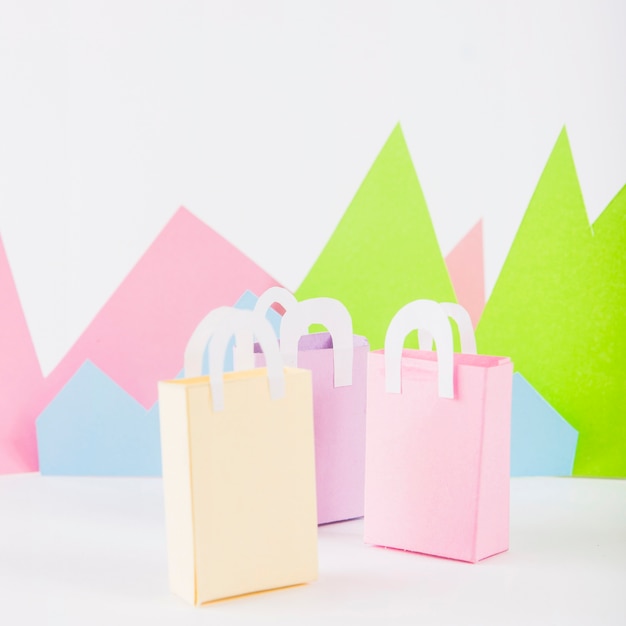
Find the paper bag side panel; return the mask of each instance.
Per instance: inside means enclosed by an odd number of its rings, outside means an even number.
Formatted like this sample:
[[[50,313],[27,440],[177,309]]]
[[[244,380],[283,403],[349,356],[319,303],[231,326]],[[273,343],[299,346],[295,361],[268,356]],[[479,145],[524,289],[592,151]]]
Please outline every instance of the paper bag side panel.
[[[486,378],[483,441],[480,481],[480,490],[477,525],[476,558],[479,560],[507,550],[509,546],[509,512],[511,401],[513,366],[510,361],[499,366],[486,369]]]
[[[189,400],[192,436],[192,484],[194,495],[194,525],[196,532],[198,603],[269,589],[308,582],[317,578],[317,531],[311,378],[310,371],[285,369],[286,394],[284,398],[271,400],[266,375],[230,376],[224,382],[224,411],[212,412],[209,386],[189,389]]]
[[[158,383],[164,496],[170,590],[192,604],[196,602],[194,542],[192,511],[193,506],[190,467],[189,422],[187,410],[187,392],[184,385],[176,384]]]

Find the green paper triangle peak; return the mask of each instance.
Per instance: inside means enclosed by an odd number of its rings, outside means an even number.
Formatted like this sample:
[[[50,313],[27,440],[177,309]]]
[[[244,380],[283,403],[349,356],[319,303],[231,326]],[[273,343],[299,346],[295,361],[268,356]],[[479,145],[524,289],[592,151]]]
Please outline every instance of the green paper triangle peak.
[[[373,350],[383,348],[386,329],[394,314],[403,306],[413,300],[424,298],[440,301],[456,301],[454,292],[433,226],[425,199],[400,124],[391,133],[319,257],[296,292],[297,299],[325,296],[339,299],[346,305],[353,318],[354,332],[367,337]],[[406,345],[417,345],[411,336]]]
[[[626,267],[626,187],[621,190],[592,226],[589,222],[565,128],[559,136],[547,162],[477,328],[477,341],[480,352],[511,356],[516,367],[548,402],[580,432],[573,474],[593,476],[626,476]]]

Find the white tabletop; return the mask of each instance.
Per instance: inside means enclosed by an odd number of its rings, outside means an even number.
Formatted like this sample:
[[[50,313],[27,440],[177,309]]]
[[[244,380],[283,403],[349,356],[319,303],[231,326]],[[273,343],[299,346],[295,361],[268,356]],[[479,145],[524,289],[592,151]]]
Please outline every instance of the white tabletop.
[[[313,584],[247,596],[194,609],[168,592],[161,480],[157,479],[45,478],[30,474],[0,477],[0,623],[10,625],[87,625],[236,624],[442,624],[597,625],[626,624],[626,481],[564,478],[513,479],[511,501],[511,550],[474,565],[363,545],[361,520],[325,526],[319,529],[320,579]]]

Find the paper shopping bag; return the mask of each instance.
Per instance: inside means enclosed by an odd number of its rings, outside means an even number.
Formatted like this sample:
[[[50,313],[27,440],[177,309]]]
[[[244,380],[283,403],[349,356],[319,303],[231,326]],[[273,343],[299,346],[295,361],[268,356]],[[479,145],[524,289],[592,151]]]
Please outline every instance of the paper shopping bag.
[[[277,301],[285,310],[280,327],[281,352],[286,364],[312,371],[313,392],[318,523],[321,524],[362,517],[364,510],[365,443],[365,423],[368,343],[365,337],[353,335],[350,314],[341,302],[328,298],[318,298],[297,302],[292,294],[281,288],[271,288],[259,298],[255,311],[263,316],[272,304]],[[314,323],[324,325],[330,332],[307,334],[309,326]],[[257,355],[258,363],[262,363],[263,355]]]
[[[475,562],[508,549],[509,513],[509,466],[512,366],[510,358],[469,354],[453,354],[452,331],[446,309],[435,302],[422,300],[408,304],[396,314],[388,329],[384,349],[370,353],[368,367],[368,389],[364,539],[368,543],[471,562]],[[436,352],[402,349],[407,333],[416,328],[435,338]]]
[[[311,376],[308,370],[283,367],[277,341],[269,323],[248,311],[226,311],[222,308],[201,323],[189,344],[185,359],[186,378],[159,383],[162,454],[170,586],[175,593],[195,604],[252,592],[309,582],[317,578],[317,537]],[[265,352],[268,368],[223,373],[223,360],[228,341],[238,329],[254,334]],[[209,352],[211,376],[193,376],[201,368],[203,347],[212,334]]]

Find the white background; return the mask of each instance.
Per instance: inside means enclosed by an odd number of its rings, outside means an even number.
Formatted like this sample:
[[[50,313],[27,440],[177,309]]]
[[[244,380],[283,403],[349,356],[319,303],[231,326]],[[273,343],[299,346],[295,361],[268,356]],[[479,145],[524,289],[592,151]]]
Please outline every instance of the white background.
[[[487,286],[490,290],[561,126],[567,126],[589,215],[593,220],[626,181],[626,4],[622,1],[495,1],[399,2],[368,0],[315,2],[163,0],[0,0],[0,229],[43,369],[49,373],[181,204],[226,237],[289,288],[295,289],[310,268],[396,122],[401,121],[444,254],[482,217],[485,229]]]

